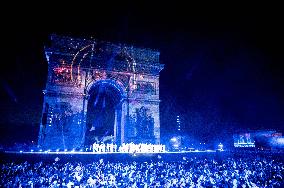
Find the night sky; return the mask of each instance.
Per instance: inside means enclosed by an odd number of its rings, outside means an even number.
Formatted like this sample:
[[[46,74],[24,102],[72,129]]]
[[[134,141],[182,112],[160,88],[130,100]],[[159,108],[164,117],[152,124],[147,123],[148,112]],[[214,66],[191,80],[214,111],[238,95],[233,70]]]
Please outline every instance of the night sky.
[[[193,138],[200,139],[205,142],[222,139],[238,130],[247,129],[274,129],[284,133],[284,105],[283,26],[282,22],[283,13],[275,7],[265,6],[260,7],[250,6],[228,6],[231,8],[208,8],[189,6],[174,6],[170,4],[163,7],[156,5],[137,5],[119,4],[110,8],[96,6],[92,11],[63,11],[59,8],[52,11],[38,9],[30,15],[25,14],[23,10],[17,13],[16,17],[4,22],[1,49],[0,100],[0,119],[1,143],[5,143],[29,141],[37,139],[43,99],[42,91],[45,87],[47,72],[47,62],[44,55],[44,46],[48,45],[50,34],[56,34],[77,37],[93,37],[97,39],[115,43],[119,42],[140,47],[152,48],[160,51],[160,63],[165,64],[165,68],[160,75],[160,106],[161,130],[162,136],[172,132],[176,124],[176,115],[182,116],[182,130]]]

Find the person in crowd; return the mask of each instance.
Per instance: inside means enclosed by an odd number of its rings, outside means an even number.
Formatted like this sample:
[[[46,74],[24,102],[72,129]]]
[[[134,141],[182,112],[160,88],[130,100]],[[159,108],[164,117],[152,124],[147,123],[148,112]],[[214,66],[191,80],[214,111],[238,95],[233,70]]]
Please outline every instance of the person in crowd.
[[[192,158],[183,157],[181,160],[167,161],[161,158],[157,161],[143,162],[130,161],[116,162],[112,162],[102,159],[96,162],[89,163],[77,162],[61,162],[59,158],[53,162],[37,162],[33,163],[27,161],[22,163],[12,162],[0,162],[0,187],[49,187],[58,188],[64,187],[68,188],[75,187],[81,188],[102,187],[108,187],[113,188],[120,187],[143,188],[149,187],[158,188],[167,187],[165,188],[178,187],[222,187],[231,187],[235,188],[244,187],[284,187],[284,165],[282,160],[274,159],[272,155],[267,155],[267,157],[257,157],[257,155],[249,155],[245,153],[226,158],[218,159],[200,158],[196,157]]]

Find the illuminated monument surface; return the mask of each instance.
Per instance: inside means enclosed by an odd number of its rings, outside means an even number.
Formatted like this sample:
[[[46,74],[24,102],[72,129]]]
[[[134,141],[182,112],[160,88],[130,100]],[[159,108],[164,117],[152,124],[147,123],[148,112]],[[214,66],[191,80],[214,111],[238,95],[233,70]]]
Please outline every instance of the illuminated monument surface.
[[[163,65],[159,63],[159,52],[151,49],[139,48],[123,44],[115,44],[94,39],[83,39],[52,35],[50,38],[51,44],[45,48],[45,52],[48,63],[48,74],[44,96],[44,100],[38,142],[41,147],[51,149],[67,149],[80,148],[91,145],[95,142],[102,143],[114,142],[118,145],[131,142],[138,143],[160,143],[159,96],[159,73],[163,69]]]

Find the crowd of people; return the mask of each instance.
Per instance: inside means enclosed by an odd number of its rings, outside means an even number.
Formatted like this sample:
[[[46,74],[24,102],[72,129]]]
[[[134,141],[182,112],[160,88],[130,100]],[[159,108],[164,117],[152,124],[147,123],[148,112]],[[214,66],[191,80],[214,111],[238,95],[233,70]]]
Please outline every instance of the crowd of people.
[[[64,161],[56,157],[54,161],[50,162],[43,161],[39,162],[2,162],[0,168],[0,187],[65,187],[69,188],[74,187],[88,187],[121,187],[140,188],[153,187],[157,188],[162,187],[231,187],[235,188],[242,187],[284,187],[284,162],[272,156],[264,157],[253,155],[248,156],[244,155],[240,156],[225,157],[221,159],[217,158],[184,157],[179,160],[162,160],[164,159],[145,161],[107,161],[104,159],[89,163],[70,161]]]
[[[111,144],[103,144],[105,143],[100,144],[94,143],[92,146],[91,150],[94,152],[99,153],[111,153],[115,152],[128,153],[159,153],[166,152],[166,150],[165,145],[159,144],[152,144],[142,143],[138,144],[130,143],[124,143],[120,146],[119,147],[115,144],[109,143]]]

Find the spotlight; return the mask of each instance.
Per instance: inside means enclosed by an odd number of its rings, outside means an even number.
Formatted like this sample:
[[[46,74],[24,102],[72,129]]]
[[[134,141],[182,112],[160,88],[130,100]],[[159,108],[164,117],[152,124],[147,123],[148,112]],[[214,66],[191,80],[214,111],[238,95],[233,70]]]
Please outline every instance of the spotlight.
[[[56,152],[59,152],[60,149],[56,149]]]
[[[173,142],[176,142],[178,140],[176,139],[178,138],[175,137],[171,138],[172,143]]]
[[[223,151],[223,144],[221,142],[218,146],[218,150]]]
[[[177,137],[172,137],[170,140],[171,148],[172,146],[174,150],[175,149],[176,150],[177,148],[178,150],[181,145],[181,137],[179,136]]]
[[[179,147],[179,144],[173,144],[174,147],[177,148]]]
[[[284,145],[284,137],[279,137],[281,138],[277,138],[277,144],[282,145]]]
[[[31,149],[31,153],[32,152],[35,150]]]

